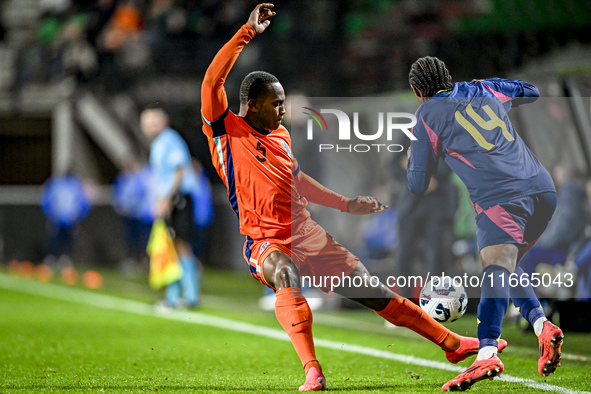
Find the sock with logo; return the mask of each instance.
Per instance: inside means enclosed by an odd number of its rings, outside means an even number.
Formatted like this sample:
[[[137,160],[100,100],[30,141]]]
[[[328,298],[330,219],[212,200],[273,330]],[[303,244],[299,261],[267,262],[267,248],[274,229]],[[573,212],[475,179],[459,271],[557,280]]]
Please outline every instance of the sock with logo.
[[[508,307],[510,291],[509,280],[509,271],[504,267],[497,265],[489,265],[484,269],[481,290],[481,299],[479,304],[477,313],[478,323],[478,338],[480,342],[480,348],[483,354],[479,350],[479,355],[476,359],[490,358],[490,347],[498,348],[498,339],[501,334],[501,328],[503,319]]]
[[[530,324],[536,328],[536,322],[539,321],[538,326],[543,325],[543,322],[547,320],[539,301],[536,296],[530,281],[529,276],[527,281],[528,285],[523,287],[520,285],[526,282],[521,280],[523,276],[527,275],[522,268],[518,266],[515,270],[518,281],[517,286],[510,288],[510,295],[514,305],[524,318],[530,322]],[[539,332],[535,334],[539,336]]]
[[[394,297],[383,310],[375,312],[379,315],[394,325],[406,327],[419,334],[447,351],[454,351],[460,346],[460,337],[446,328],[436,321],[426,313],[418,306],[406,298],[398,297]]]
[[[312,313],[305,298],[302,296],[301,289],[297,288],[284,288],[276,292],[275,313],[279,322],[288,335],[299,357],[306,372],[313,366],[321,370],[320,365],[316,358],[313,338],[312,335]]]

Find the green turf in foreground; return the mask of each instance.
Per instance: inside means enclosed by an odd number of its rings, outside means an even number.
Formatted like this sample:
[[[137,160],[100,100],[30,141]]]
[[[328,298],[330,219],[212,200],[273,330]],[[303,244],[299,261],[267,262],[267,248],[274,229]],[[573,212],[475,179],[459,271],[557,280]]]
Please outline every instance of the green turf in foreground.
[[[288,342],[178,321],[165,320],[157,316],[145,316],[79,304],[76,299],[67,302],[0,289],[0,393],[45,392],[65,391],[70,392],[190,392],[238,392],[281,391],[294,392],[304,379],[295,353]],[[323,363],[331,391],[438,392],[443,383],[453,377],[455,373],[319,347],[318,356]],[[444,362],[443,353],[434,346],[403,329],[390,332],[382,328],[381,320],[374,315],[356,311],[337,314],[344,327],[336,328],[331,322],[331,315],[319,314],[314,330],[316,337]],[[544,379],[536,375],[536,353],[520,351],[535,344],[535,337],[503,353],[507,374],[576,390],[589,390],[591,386],[586,380],[591,366],[589,361],[566,360],[556,376]],[[205,306],[203,313],[279,329],[272,313],[258,312],[249,304],[241,311],[232,307],[221,307],[217,298],[212,306]],[[471,391],[482,392],[486,390],[532,392],[540,391],[522,385],[495,380],[476,384]],[[582,334],[567,336],[566,351],[571,337],[578,354],[589,355],[591,338]],[[465,317],[451,327],[456,330],[473,330],[474,323]],[[509,331],[509,342],[519,342],[524,334]],[[355,329],[355,322],[363,322],[366,329],[362,331]],[[22,279],[2,277],[18,284]],[[46,286],[40,283],[27,282],[29,286]],[[471,363],[463,362],[463,368]]]

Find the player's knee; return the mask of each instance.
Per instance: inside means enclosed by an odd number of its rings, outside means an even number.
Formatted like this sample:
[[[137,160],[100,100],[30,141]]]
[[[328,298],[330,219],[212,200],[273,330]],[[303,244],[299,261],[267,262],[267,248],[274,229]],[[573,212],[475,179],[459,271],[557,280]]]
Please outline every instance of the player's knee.
[[[281,288],[287,288],[300,287],[299,271],[295,264],[292,260],[288,258],[282,261],[276,266],[274,278],[275,286],[278,291]]]
[[[491,265],[497,265],[506,268],[510,272],[514,272],[518,260],[519,248],[513,244],[502,244],[498,245],[485,246],[480,252],[481,263],[484,268]]]
[[[265,276],[268,282],[278,290],[286,288],[300,287],[300,283],[299,270],[293,261],[286,254],[276,251],[270,254],[265,260],[263,267]]]

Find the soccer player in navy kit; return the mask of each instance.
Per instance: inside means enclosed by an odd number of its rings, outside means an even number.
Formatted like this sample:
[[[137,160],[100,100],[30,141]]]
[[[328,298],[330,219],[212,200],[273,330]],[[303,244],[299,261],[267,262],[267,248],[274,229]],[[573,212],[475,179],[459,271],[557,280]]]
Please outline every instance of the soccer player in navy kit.
[[[500,338],[502,321],[511,298],[519,311],[533,326],[539,341],[538,371],[543,377],[553,373],[560,364],[563,333],[559,328],[547,320],[530,283],[524,288],[519,279],[516,286],[510,286],[510,275],[521,277],[523,271],[517,264],[543,232],[556,207],[556,190],[549,174],[516,132],[507,115],[513,105],[534,100],[540,95],[536,87],[523,81],[496,78],[466,82],[453,83],[444,62],[434,57],[422,57],[412,65],[409,77],[410,86],[421,104],[416,113],[417,123],[413,130],[416,141],[411,141],[407,176],[408,186],[413,193],[420,194],[427,190],[431,176],[437,172],[438,161],[442,159],[462,180],[468,188],[477,216],[477,240],[484,272],[481,287],[482,292],[478,312],[478,336],[480,343],[477,359],[471,367],[444,385],[441,390],[465,390],[480,380],[498,375],[505,369],[497,354],[498,338]]]

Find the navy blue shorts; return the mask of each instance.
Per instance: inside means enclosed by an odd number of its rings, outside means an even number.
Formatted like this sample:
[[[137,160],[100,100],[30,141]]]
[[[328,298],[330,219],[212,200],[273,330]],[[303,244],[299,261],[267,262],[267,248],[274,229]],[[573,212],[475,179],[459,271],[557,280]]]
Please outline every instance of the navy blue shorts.
[[[523,246],[528,250],[533,246],[544,231],[556,208],[557,200],[556,193],[548,192],[519,198],[493,206],[484,210],[477,205],[475,207],[477,214],[476,220],[477,228],[476,236],[479,250],[487,246],[503,244],[517,244]]]

